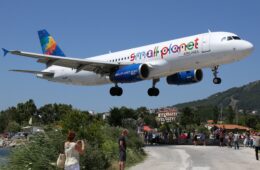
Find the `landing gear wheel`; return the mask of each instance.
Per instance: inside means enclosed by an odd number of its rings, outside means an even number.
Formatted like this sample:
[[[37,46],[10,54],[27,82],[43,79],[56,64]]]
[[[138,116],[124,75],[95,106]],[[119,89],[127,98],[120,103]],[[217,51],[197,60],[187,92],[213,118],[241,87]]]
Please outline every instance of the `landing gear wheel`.
[[[156,83],[160,81],[160,79],[153,79],[152,86],[152,88],[149,88],[147,92],[149,96],[158,96],[160,92],[158,88],[155,87]]]
[[[117,87],[117,96],[121,96],[123,93],[123,89],[121,87]]]
[[[158,88],[154,88],[154,96],[158,96],[160,92]]]
[[[213,76],[214,74],[213,83],[216,84],[221,84],[221,78],[220,78],[217,76],[218,72],[218,70],[219,66],[216,66],[212,68]]]
[[[149,96],[153,96],[153,88],[149,88],[147,92]]]
[[[213,79],[213,83],[216,84],[221,84],[221,78],[216,77]]]
[[[110,90],[110,94],[111,96],[115,96],[116,95],[115,91],[115,87],[111,87]]]
[[[113,96],[121,96],[123,93],[123,89],[121,87],[115,86],[117,87],[111,87],[110,90],[110,95]]]
[[[147,92],[149,96],[158,96],[160,91],[159,90],[158,88],[149,88]]]

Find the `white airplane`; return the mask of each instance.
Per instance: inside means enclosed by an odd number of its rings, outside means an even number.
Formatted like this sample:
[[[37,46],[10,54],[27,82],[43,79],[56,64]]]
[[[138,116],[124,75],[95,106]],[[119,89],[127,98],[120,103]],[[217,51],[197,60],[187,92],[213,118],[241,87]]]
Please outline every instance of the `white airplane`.
[[[144,80],[152,80],[152,87],[148,89],[148,96],[159,96],[159,89],[155,87],[156,83],[160,80],[161,77],[166,77],[167,83],[171,85],[182,85],[195,83],[201,81],[203,76],[202,68],[211,68],[214,76],[213,83],[220,84],[222,80],[217,76],[219,65],[229,63],[240,60],[251,54],[253,50],[253,45],[249,42],[245,40],[241,40],[236,34],[227,32],[210,32],[187,37],[163,42],[130,49],[83,59],[69,57],[65,57],[65,55],[53,38],[46,30],[40,30],[38,33],[42,48],[43,54],[19,51],[18,50],[10,51],[3,48],[4,54],[10,53],[16,55],[34,58],[40,63],[46,64],[46,69],[41,71],[21,70],[9,70],[12,71],[35,74],[39,78],[45,79],[50,81],[78,85],[98,85],[110,83],[116,85],[110,89],[111,96],[122,96],[123,90],[117,85],[120,83],[132,83]]]

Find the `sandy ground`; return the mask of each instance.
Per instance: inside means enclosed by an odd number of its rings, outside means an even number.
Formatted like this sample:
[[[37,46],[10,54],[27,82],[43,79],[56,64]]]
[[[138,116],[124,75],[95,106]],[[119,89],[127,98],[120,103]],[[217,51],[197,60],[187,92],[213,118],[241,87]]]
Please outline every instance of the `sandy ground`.
[[[153,146],[145,147],[145,150],[148,155],[147,159],[144,162],[130,168],[128,170],[253,170],[260,169],[260,161],[255,160],[255,153],[254,149],[241,147],[239,150],[235,150],[232,148],[213,146],[180,146]]]

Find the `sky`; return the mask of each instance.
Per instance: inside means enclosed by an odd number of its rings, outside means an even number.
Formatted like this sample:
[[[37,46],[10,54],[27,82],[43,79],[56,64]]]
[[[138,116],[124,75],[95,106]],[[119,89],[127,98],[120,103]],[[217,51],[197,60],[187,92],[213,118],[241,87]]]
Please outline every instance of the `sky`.
[[[157,85],[161,94],[157,97],[149,97],[146,90],[152,86],[152,81],[144,81],[137,83],[120,85],[124,90],[124,94],[120,97],[110,97],[109,90],[114,84],[98,86],[77,86],[55,83],[40,79],[32,75],[10,72],[9,69],[19,69],[40,70],[44,69],[46,65],[39,64],[33,59],[10,55],[4,57],[0,53],[0,111],[18,103],[33,99],[38,107],[51,103],[60,103],[71,104],[76,108],[83,110],[92,110],[96,112],[107,112],[110,108],[124,106],[134,108],[142,106],[150,108],[162,107],[205,98],[217,92],[223,91],[233,87],[241,86],[253,81],[260,80],[260,60],[259,56],[260,40],[260,9],[260,1],[226,0],[211,1],[207,0],[192,1],[188,0],[142,0],[128,0],[90,1],[80,0],[76,1],[48,0],[42,1],[28,0],[24,1],[18,0],[1,1],[0,12],[1,19],[0,26],[0,48],[16,49],[38,53],[42,52],[38,38],[37,31],[41,29],[47,29],[57,42],[66,55],[71,57],[84,58],[107,53],[159,42],[206,32],[210,29],[212,31],[225,31],[232,32],[253,43],[255,48],[254,52],[248,57],[238,62],[220,66],[219,75],[222,79],[222,85],[216,85],[212,83],[213,76],[210,68],[203,69],[204,75],[202,82],[196,84],[182,86],[168,85],[163,77]]]

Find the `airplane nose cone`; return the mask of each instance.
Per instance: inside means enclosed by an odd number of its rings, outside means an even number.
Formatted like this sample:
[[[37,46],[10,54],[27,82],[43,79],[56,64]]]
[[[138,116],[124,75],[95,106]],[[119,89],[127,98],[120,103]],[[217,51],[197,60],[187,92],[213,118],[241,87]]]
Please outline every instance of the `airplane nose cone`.
[[[254,49],[254,47],[252,43],[247,41],[246,44],[247,42],[246,47],[247,49],[252,52]]]
[[[247,41],[244,41],[242,45],[241,43],[242,47],[241,48],[245,55],[250,55],[254,49],[254,47],[252,43]]]

